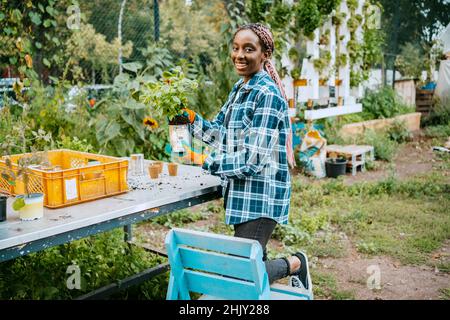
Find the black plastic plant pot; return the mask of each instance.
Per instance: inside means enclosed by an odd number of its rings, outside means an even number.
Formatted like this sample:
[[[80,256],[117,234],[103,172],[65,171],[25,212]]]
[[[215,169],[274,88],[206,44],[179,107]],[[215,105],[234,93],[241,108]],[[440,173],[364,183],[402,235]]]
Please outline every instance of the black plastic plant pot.
[[[7,197],[2,195],[0,195],[0,222],[5,221],[6,221],[7,217],[6,218],[7,202]]]
[[[325,164],[326,166],[326,173],[327,177],[336,178],[341,175],[345,175],[346,171],[346,167],[348,162],[346,159],[337,158],[339,159],[333,159],[329,158],[331,159],[327,159]]]
[[[169,120],[169,125],[180,125],[189,124],[189,118],[185,116],[181,115],[177,115],[175,116]]]

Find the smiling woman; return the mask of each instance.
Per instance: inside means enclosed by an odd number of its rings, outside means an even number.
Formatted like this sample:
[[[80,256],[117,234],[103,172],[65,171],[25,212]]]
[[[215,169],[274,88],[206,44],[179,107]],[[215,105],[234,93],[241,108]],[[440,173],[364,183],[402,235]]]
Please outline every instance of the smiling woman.
[[[267,51],[262,49],[262,46],[258,37],[255,33],[250,30],[243,30],[237,33],[234,38],[231,56],[234,65],[238,74],[244,77],[244,82],[247,83],[251,77],[262,69],[263,63],[268,57]]]
[[[292,146],[290,120],[288,115],[286,97],[279,76],[270,60],[274,50],[274,42],[270,29],[260,24],[249,24],[239,28],[233,36],[231,57],[235,70],[242,78],[234,86],[227,101],[213,121],[207,121],[191,110],[185,109],[185,117],[189,119],[193,136],[201,140],[216,150],[204,160],[203,168],[213,174],[221,177],[223,189],[226,223],[234,226],[235,236],[259,241],[263,249],[263,256],[270,283],[290,275],[292,285],[312,292],[306,255],[301,252],[286,258],[267,260],[266,247],[276,225],[288,223],[291,189],[291,180],[289,172],[289,165],[293,166]]]

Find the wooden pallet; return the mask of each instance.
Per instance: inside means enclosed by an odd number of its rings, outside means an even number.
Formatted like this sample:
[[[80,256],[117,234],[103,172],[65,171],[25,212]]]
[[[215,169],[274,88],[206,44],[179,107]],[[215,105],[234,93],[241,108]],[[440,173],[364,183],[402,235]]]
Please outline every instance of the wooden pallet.
[[[417,112],[421,112],[423,114],[429,114],[432,108],[433,104],[433,98],[434,90],[417,90],[416,93],[416,110]]]
[[[347,166],[351,168],[352,172],[352,175],[356,175],[357,168],[360,166],[361,167],[361,171],[365,171],[365,167],[366,159],[374,160],[374,147],[367,145],[348,145],[344,146],[338,145],[330,145],[326,147],[327,157],[333,153],[337,156],[345,157],[348,161]]]

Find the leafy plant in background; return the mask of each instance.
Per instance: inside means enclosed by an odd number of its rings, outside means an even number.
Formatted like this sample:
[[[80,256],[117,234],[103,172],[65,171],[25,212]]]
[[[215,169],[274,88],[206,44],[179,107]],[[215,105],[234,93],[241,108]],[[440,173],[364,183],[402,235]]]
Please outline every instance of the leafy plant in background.
[[[319,10],[322,15],[327,16],[330,14],[340,5],[341,1],[342,0],[317,0],[317,6]]]
[[[368,91],[362,101],[363,107],[363,115],[365,119],[370,120],[368,119],[390,118],[394,116],[407,113],[414,112],[414,107],[404,104],[401,100],[397,93],[390,86],[386,86],[376,91]]]
[[[250,21],[254,23],[259,22],[259,23],[264,22],[270,10],[271,5],[271,1],[263,0],[249,0],[251,1],[246,1],[246,13]]]
[[[68,16],[66,13],[68,7],[73,4],[77,4],[75,0],[65,0],[57,1],[53,0],[33,1],[11,1],[1,0],[2,9],[0,13],[0,29],[2,32],[0,35],[0,41],[3,45],[0,49],[0,67],[13,67],[13,73],[24,74],[25,70],[21,61],[26,57],[30,66],[33,61],[33,66],[27,76],[33,78],[42,77],[47,81],[46,74],[60,75],[61,69],[65,62],[66,53],[64,51],[64,46],[65,40],[71,35],[71,30],[66,25]]]
[[[218,47],[223,40],[220,36],[219,30],[222,22],[228,18],[224,14],[224,2],[220,0],[202,0],[192,1],[191,6],[186,6],[185,1],[173,0],[162,1],[160,6],[161,24],[161,35],[167,46],[178,58],[190,59],[200,56],[209,61],[216,59]],[[163,69],[168,71],[168,68]]]
[[[403,77],[409,77],[417,79],[420,79],[422,71],[424,68],[424,56],[422,51],[420,47],[412,43],[408,43],[401,46],[400,53],[396,58],[395,65]]]
[[[308,1],[301,1],[297,3],[294,7],[295,17],[295,25],[298,30],[303,30],[304,35],[310,38],[315,30],[319,27],[322,20],[322,17],[317,4],[317,0],[312,0]]]
[[[142,248],[135,246],[129,246],[123,239],[123,231],[117,228],[116,230],[58,246],[20,258],[0,263],[0,299],[72,299],[114,282],[119,281],[144,270],[164,262],[164,258],[147,252]],[[165,298],[168,282],[167,273],[149,280],[144,283],[114,294],[113,299],[149,299],[160,300]],[[70,290],[67,286],[67,268],[72,265],[77,265],[81,272],[81,290]]]
[[[146,72],[147,74],[152,75],[156,77],[161,77],[164,70],[168,70],[174,67],[174,63],[175,59],[172,53],[166,47],[164,42],[159,43],[149,42],[146,48],[139,49],[141,52],[145,60]]]
[[[383,160],[391,162],[396,154],[398,146],[398,143],[390,139],[387,133],[383,132],[377,132],[367,129],[364,134],[363,137],[358,139],[360,142],[374,147],[376,159]]]
[[[86,80],[91,78],[91,81],[95,83],[96,79],[101,78],[101,83],[110,83],[113,74],[116,74],[119,67],[119,63],[117,58],[120,48],[122,51],[122,55],[125,59],[130,56],[133,49],[133,44],[129,41],[120,45],[118,38],[108,42],[105,35],[98,33],[91,24],[80,23],[80,28],[77,32],[73,32],[69,39],[66,42],[66,51],[74,63],[74,70],[81,69],[81,74],[76,75]],[[102,77],[96,76],[98,72]]]
[[[450,96],[449,98],[437,99],[435,100],[432,108],[429,115],[422,117],[422,125],[426,126],[445,125],[449,126],[450,122]]]
[[[155,77],[145,75],[145,70],[141,70],[143,66],[138,63],[129,63],[122,66],[130,73],[123,73],[115,78],[113,92],[102,101],[97,104],[95,116],[89,121],[89,125],[95,133],[96,146],[98,146],[99,152],[117,156],[126,156],[132,153],[143,153],[146,158],[166,160],[167,156],[164,149],[167,142],[166,126],[158,124],[162,123],[160,114],[154,113],[149,113],[149,110],[144,103],[139,102],[139,96],[141,85],[146,82],[151,81],[155,81]],[[144,120],[148,117],[155,120],[149,127]]]
[[[390,139],[390,140],[394,141],[398,143],[403,143],[411,140],[412,139],[412,135],[410,131],[408,129],[405,122],[403,121],[395,120],[387,130],[387,133]]]

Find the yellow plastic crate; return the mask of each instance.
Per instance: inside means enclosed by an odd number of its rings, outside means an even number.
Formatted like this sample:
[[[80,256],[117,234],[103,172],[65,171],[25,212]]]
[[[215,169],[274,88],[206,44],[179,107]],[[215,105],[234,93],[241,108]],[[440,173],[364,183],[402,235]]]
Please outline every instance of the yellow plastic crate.
[[[44,193],[44,205],[49,208],[57,208],[72,205],[127,192],[128,191],[127,180],[128,160],[114,157],[62,149],[39,153],[49,161],[49,166],[36,165],[30,166],[29,183],[29,193]],[[0,176],[0,192],[12,195],[25,194],[25,187],[22,179],[18,179],[15,186],[11,186],[4,178]],[[20,158],[33,156],[31,153],[0,157],[0,173],[8,169],[5,162],[5,158],[11,158],[12,168],[16,174],[18,168],[17,163]]]

